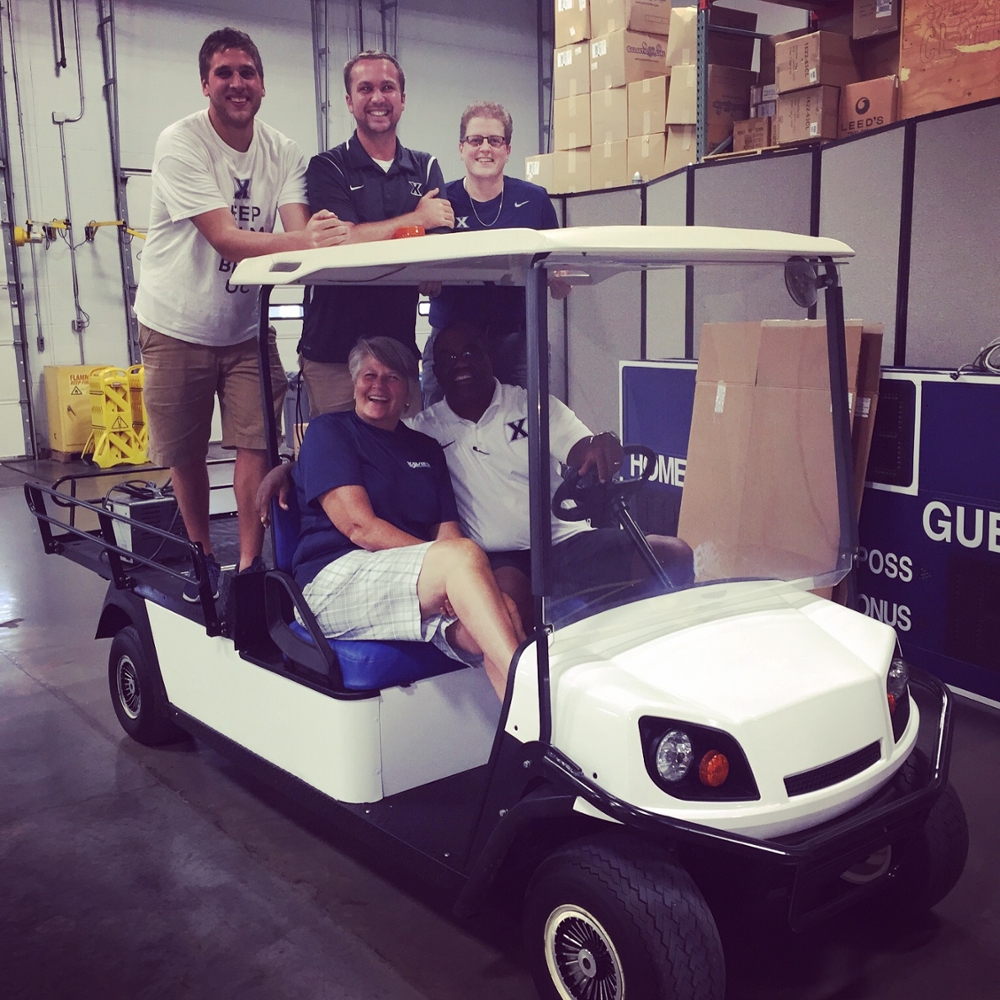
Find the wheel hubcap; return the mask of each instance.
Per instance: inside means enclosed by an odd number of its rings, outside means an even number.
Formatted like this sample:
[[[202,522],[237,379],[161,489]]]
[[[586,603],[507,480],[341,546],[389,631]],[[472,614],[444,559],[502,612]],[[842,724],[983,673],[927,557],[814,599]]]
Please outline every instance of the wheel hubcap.
[[[546,922],[544,933],[545,958],[551,978],[562,1000],[621,1000],[624,994],[624,979],[621,961],[611,937],[595,917],[579,906],[563,905],[553,911]]]
[[[137,719],[141,709],[141,696],[136,669],[132,660],[127,656],[122,656],[118,662],[116,674],[119,702],[127,716],[131,719]]]

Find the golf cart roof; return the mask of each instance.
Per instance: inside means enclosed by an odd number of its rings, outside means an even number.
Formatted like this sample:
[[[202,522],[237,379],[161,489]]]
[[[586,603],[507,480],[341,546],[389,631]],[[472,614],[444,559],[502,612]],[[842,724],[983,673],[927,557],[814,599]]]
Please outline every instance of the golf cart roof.
[[[783,264],[791,257],[840,261],[855,255],[850,247],[837,240],[764,230],[674,226],[602,226],[543,231],[523,229],[444,234],[273,254],[240,261],[231,280],[240,285],[334,284],[376,283],[413,285],[425,280],[455,283],[492,281],[502,284],[523,285],[531,268],[542,262],[548,268],[569,270],[568,278],[594,282],[622,270],[671,268],[692,264]]]

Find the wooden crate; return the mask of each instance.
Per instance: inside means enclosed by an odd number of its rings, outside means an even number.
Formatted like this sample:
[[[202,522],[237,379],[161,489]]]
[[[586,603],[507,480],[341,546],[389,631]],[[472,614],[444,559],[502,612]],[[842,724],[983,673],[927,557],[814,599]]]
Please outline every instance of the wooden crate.
[[[900,41],[900,117],[910,117],[993,98],[1000,97],[1000,0],[965,0],[961,3],[942,3],[938,0],[905,0]]]

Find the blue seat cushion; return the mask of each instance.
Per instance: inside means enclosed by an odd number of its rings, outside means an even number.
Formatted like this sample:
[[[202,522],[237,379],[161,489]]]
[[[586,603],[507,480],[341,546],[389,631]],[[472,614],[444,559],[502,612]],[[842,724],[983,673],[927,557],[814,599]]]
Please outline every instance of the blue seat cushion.
[[[348,690],[373,690],[407,684],[426,678],[463,668],[464,664],[448,656],[430,642],[327,639],[339,662],[344,688]],[[288,626],[300,638],[307,642],[313,642],[308,631],[295,620]]]

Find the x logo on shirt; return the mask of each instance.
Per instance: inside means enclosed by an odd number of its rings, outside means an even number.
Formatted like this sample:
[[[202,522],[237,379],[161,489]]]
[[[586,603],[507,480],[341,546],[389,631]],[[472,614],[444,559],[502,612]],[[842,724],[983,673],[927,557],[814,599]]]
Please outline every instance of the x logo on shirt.
[[[463,217],[457,217],[455,229],[469,229],[468,220],[468,216]]]
[[[422,197],[424,193],[422,183],[418,181],[410,181],[411,194],[418,197]]]
[[[513,442],[519,439],[529,437],[525,428],[526,418],[520,418],[520,419],[508,422],[507,425],[512,431],[512,435],[510,441]]]
[[[236,186],[233,198],[237,200],[245,200],[250,198],[250,186],[252,178],[234,178]]]

